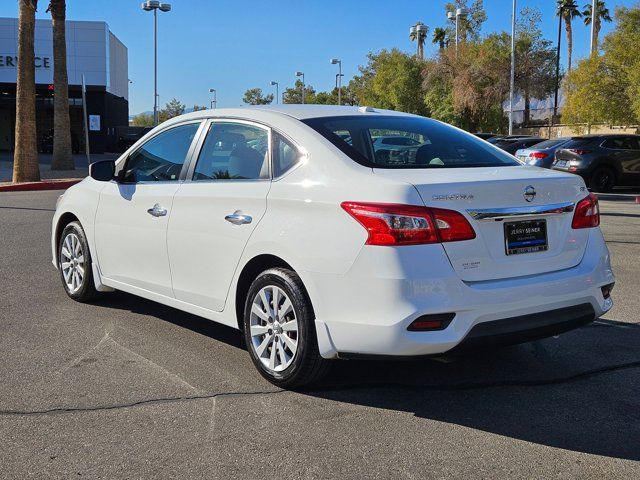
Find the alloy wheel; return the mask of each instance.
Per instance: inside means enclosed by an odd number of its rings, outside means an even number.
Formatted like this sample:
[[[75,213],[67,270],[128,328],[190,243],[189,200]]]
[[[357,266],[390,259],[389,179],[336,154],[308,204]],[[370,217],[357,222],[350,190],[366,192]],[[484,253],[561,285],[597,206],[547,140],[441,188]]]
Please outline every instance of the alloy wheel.
[[[70,293],[76,293],[82,287],[85,275],[85,259],[82,244],[79,237],[75,233],[71,232],[64,237],[61,249],[61,267],[65,283],[67,288]]]
[[[290,298],[282,289],[274,285],[267,285],[256,294],[252,302],[250,318],[250,327],[251,347],[262,364],[269,372],[280,372],[289,367],[294,359],[298,348],[298,320]]]

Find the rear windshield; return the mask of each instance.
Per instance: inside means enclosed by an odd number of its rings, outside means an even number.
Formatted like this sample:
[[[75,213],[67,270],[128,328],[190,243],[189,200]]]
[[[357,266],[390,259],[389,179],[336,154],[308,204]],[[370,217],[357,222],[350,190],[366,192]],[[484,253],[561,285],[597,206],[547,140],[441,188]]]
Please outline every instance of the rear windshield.
[[[572,137],[562,148],[568,149],[585,146],[597,140],[602,140],[598,137]]]
[[[566,140],[568,139],[549,139],[551,140],[546,140],[534,145],[536,149],[545,149],[552,148],[561,144],[568,141]]]
[[[375,168],[449,168],[503,166],[514,166],[520,164],[512,156],[495,148],[471,134],[465,133],[445,124],[421,117],[383,116],[341,116],[339,117],[323,117],[304,120],[305,123],[320,133],[355,161],[361,164]],[[391,142],[385,141],[391,138],[395,139]],[[397,140],[404,137],[404,141]]]

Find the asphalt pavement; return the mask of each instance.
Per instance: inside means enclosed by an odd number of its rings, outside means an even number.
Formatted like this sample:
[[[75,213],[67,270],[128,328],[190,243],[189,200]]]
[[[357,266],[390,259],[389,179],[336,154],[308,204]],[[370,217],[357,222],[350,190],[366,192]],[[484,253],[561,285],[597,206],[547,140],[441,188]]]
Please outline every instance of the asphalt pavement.
[[[603,230],[611,252],[617,283],[613,293],[615,306],[602,320],[558,337],[461,358],[406,362],[336,361],[328,378],[315,389],[295,392],[281,391],[263,380],[253,367],[237,331],[124,293],[107,294],[92,306],[75,303],[64,294],[58,275],[50,262],[49,235],[55,200],[59,192],[0,193],[0,452],[0,478],[394,478],[640,478],[640,204],[601,201]]]

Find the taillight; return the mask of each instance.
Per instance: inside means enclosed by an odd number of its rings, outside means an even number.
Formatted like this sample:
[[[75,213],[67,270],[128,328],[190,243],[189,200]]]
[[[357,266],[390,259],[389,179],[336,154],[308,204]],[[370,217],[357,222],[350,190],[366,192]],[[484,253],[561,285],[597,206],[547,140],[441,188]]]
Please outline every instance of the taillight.
[[[572,228],[577,229],[586,228],[590,228],[599,226],[600,220],[598,201],[597,196],[592,193],[591,194],[578,202],[575,208],[572,224]]]
[[[547,153],[541,152],[531,152],[529,155],[530,158],[541,159],[543,159],[547,157],[548,155]]]
[[[467,240],[475,238],[475,232],[464,216],[456,211],[410,205],[396,204],[344,202],[340,206],[362,225],[367,231],[369,235],[366,244],[371,245],[412,245]]]
[[[578,155],[583,155],[591,153],[591,151],[590,150],[580,149],[567,149],[568,151]]]

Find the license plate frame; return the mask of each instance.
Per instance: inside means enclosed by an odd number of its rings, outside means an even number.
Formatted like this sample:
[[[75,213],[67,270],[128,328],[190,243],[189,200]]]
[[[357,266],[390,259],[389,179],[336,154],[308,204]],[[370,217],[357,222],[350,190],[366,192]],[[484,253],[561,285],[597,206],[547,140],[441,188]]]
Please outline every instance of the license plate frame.
[[[505,222],[503,228],[504,234],[505,252],[507,256],[548,251],[547,222],[543,217],[537,219],[533,219]]]

